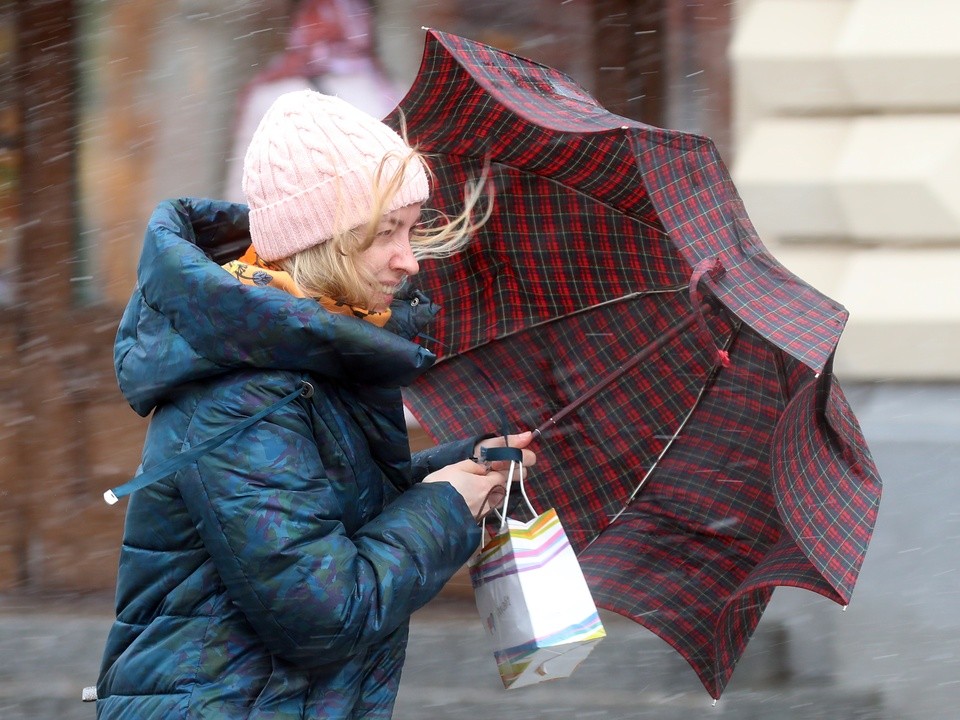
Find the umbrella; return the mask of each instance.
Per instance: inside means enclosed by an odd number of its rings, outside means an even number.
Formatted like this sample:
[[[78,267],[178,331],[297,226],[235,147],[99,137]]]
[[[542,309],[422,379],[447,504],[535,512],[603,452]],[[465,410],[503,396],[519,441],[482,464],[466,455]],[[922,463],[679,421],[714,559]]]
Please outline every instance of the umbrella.
[[[854,415],[832,371],[833,356],[847,311],[786,270],[760,242],[712,141],[701,136],[653,127],[610,113],[567,76],[551,68],[454,35],[428,29],[422,65],[412,87],[386,122],[405,127],[411,141],[428,155],[436,175],[432,205],[450,214],[462,207],[464,183],[485,174],[492,189],[492,216],[465,251],[455,258],[421,263],[420,288],[443,307],[424,341],[441,357],[406,393],[406,403],[436,442],[499,428],[504,414],[515,428],[538,428],[538,462],[528,485],[535,505],[557,509],[599,606],[633,619],[661,637],[685,657],[713,698],[719,698],[777,585],[805,588],[847,605],[875,524],[882,484]]]

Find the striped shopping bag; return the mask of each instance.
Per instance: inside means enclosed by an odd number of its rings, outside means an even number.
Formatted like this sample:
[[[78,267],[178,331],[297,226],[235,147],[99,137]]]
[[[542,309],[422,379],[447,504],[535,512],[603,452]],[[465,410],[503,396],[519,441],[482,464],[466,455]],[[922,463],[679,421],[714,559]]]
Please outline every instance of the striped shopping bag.
[[[589,654],[605,632],[580,567],[555,510],[551,509],[538,515],[526,501],[535,516],[530,522],[523,522],[504,517],[499,531],[470,562],[470,575],[480,616],[492,645],[500,676],[505,688],[512,689],[570,675]]]

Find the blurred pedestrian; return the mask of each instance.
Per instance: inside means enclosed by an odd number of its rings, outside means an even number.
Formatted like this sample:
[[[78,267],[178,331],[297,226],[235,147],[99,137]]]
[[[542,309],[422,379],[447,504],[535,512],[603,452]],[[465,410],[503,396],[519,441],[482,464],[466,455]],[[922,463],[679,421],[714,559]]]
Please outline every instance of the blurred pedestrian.
[[[141,461],[147,471],[226,431],[237,433],[172,474],[132,493],[127,510],[116,596],[117,620],[109,632],[97,688],[100,720],[123,718],[389,718],[396,698],[411,614],[435,596],[481,542],[478,520],[502,497],[505,468],[473,461],[484,446],[528,446],[530,434],[466,439],[410,457],[399,389],[433,364],[434,356],[410,340],[437,309],[406,282],[422,259],[457,252],[477,225],[479,189],[469,190],[462,215],[421,225],[421,205],[428,199],[429,181],[423,158],[386,125],[339,99],[305,89],[281,96],[265,114],[245,156],[243,184],[248,206],[208,199],[161,202],[148,226],[136,289],[119,327],[114,358],[121,390],[138,414],[152,414]],[[535,455],[524,449],[524,464],[534,464]],[[277,407],[262,420],[256,414]]]
[[[372,7],[367,0],[295,0],[292,20],[284,50],[273,57],[264,70],[253,77],[241,90],[237,104],[237,117],[232,142],[232,150],[227,160],[224,199],[243,202],[241,183],[244,153],[263,115],[277,97],[285,93],[303,89],[314,89],[322,93],[337,96],[376,118],[383,118],[394,108],[401,94],[384,70],[375,49]]]

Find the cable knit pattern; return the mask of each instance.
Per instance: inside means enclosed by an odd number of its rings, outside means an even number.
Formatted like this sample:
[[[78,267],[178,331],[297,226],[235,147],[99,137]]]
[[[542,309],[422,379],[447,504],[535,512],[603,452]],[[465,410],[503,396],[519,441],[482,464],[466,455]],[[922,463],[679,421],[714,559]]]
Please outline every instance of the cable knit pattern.
[[[385,164],[384,178],[389,178],[412,151],[399,135],[384,124],[340,99],[310,90],[302,90],[281,95],[262,118],[245,155],[242,185],[250,210],[250,228],[253,245],[264,260],[275,261],[324,242],[338,232],[358,226],[370,220],[374,202],[373,182],[379,165]],[[427,200],[429,185],[423,164],[418,162],[409,165],[402,186],[386,206],[386,212]]]

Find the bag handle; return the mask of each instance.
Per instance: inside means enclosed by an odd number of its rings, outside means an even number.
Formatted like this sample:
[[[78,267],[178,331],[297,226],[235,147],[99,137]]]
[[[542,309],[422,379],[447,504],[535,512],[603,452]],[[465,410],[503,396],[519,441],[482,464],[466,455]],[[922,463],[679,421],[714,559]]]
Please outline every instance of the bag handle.
[[[514,447],[496,447],[492,448],[481,448],[480,462],[506,461],[510,462],[502,506],[504,512],[494,509],[494,513],[499,517],[501,522],[498,533],[506,529],[507,517],[507,509],[515,476],[517,477],[517,484],[526,507],[534,518],[539,514],[534,507],[527,494],[524,481],[524,470],[522,462],[522,450]],[[484,517],[484,527],[487,522]]]

